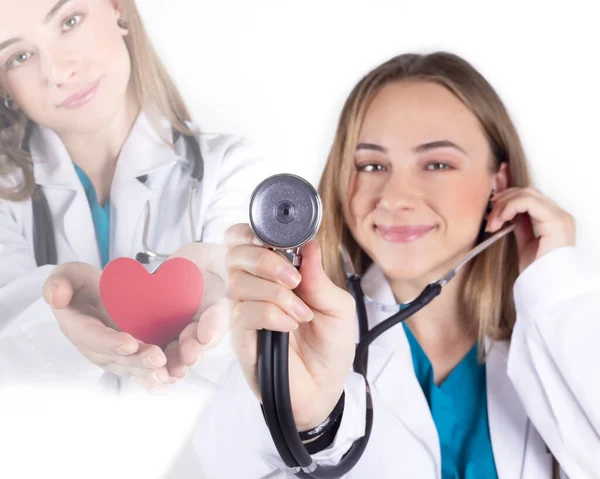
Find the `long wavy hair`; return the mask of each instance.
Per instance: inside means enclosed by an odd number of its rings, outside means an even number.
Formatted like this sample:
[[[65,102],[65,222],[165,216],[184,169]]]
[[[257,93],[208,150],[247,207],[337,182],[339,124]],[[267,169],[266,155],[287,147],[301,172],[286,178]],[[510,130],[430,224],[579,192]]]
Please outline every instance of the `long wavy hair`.
[[[152,113],[156,113],[166,118],[176,130],[183,134],[192,135],[197,132],[191,131],[184,122],[193,120],[179,91],[156,51],[145,28],[140,14],[133,0],[120,0],[122,15],[127,24],[128,33],[124,38],[131,60],[131,82],[134,92],[143,108]],[[33,163],[29,153],[22,149],[23,140],[32,123],[21,110],[10,110],[0,100],[0,178],[6,175],[20,172],[18,185],[10,188],[0,188],[0,198],[16,201],[26,200],[32,196],[34,189]],[[148,119],[158,131],[156,116],[151,114]],[[172,144],[171,139],[165,138],[165,142]]]

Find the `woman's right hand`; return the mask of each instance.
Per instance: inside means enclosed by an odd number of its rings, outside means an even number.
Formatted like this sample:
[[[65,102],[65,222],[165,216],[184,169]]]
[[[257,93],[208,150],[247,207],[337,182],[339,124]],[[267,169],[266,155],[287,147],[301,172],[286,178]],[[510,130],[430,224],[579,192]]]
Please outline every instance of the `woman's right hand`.
[[[257,331],[263,329],[290,333],[289,369],[292,409],[299,431],[308,430],[323,422],[334,408],[343,391],[346,377],[352,366],[355,348],[355,303],[353,297],[330,280],[322,268],[320,248],[316,241],[309,242],[301,249],[302,261],[299,272],[284,257],[261,244],[247,224],[237,224],[228,229],[225,239],[228,247],[227,261],[229,280],[229,294],[232,302],[231,319],[232,342],[248,383],[256,396],[261,400],[257,369]]]
[[[129,334],[117,330],[105,309],[100,294],[99,286],[101,271],[93,266],[82,262],[68,262],[56,266],[43,286],[43,298],[51,306],[61,331],[85,358],[94,364],[117,375],[130,377],[140,386],[152,392],[164,392],[166,385],[172,381],[166,366],[167,360],[165,354],[158,346],[145,344],[137,340]]]

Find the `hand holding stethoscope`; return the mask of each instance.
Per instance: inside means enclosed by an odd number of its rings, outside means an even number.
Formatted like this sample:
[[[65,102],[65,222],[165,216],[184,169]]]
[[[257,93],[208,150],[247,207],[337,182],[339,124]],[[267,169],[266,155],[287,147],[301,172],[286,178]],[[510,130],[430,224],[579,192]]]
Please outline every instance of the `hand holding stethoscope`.
[[[233,345],[251,389],[261,401],[261,396],[256,372],[257,364],[257,331],[263,329],[290,333],[289,370],[294,413],[298,430],[307,430],[321,423],[333,409],[343,391],[346,375],[351,368],[354,355],[356,325],[354,303],[352,296],[329,279],[321,265],[320,247],[314,239],[301,248],[302,262],[298,272],[288,260],[259,241],[246,223],[231,226],[226,233],[226,242],[229,248],[227,263],[229,271],[229,294],[232,300],[231,332]]]

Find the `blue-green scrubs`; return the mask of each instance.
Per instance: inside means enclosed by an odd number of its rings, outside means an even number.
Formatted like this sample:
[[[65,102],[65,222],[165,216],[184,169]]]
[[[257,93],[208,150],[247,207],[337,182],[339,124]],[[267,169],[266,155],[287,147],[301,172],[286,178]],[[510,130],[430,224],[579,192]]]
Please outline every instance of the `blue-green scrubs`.
[[[89,203],[95,229],[101,259],[102,269],[108,264],[109,258],[109,236],[110,214],[110,201],[108,200],[103,208],[99,205],[94,187],[91,181],[87,175],[78,165],[74,164],[76,170],[84,189]]]
[[[498,477],[494,461],[488,425],[486,379],[485,364],[477,363],[478,348],[477,343],[438,387],[434,382],[433,369],[429,360],[410,329],[403,323],[404,329],[410,345],[415,373],[427,400],[437,429],[441,448],[442,472],[442,479],[493,479]]]

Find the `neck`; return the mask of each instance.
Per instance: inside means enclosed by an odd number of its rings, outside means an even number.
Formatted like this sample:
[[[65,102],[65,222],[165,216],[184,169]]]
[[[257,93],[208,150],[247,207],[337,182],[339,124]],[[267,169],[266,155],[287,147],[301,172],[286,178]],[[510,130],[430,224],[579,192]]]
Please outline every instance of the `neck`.
[[[474,328],[467,315],[461,298],[466,275],[468,271],[468,265],[465,265],[449,283],[444,286],[440,294],[427,305],[409,318],[406,322],[417,338],[424,344],[431,343],[440,344],[445,343],[468,342],[474,340],[477,335],[477,328]],[[454,265],[448,264],[420,278],[411,280],[389,280],[393,292],[397,302],[401,303],[410,301],[416,298],[428,284],[438,280],[450,270]]]
[[[76,134],[62,133],[60,136],[73,162],[79,166],[88,176],[94,186],[99,204],[104,205],[108,199],[116,165],[121,149],[126,140],[139,113],[140,107],[134,95],[128,92],[124,106],[106,127],[87,134]]]

